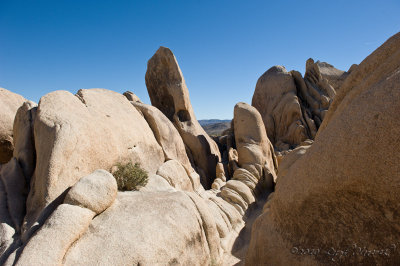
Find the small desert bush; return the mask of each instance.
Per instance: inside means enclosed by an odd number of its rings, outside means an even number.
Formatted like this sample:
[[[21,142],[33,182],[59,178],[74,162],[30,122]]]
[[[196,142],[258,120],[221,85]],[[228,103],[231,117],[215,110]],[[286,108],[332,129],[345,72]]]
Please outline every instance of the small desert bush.
[[[117,182],[118,189],[122,191],[126,191],[137,190],[141,186],[145,186],[148,182],[148,175],[146,171],[140,167],[139,163],[132,164],[132,161],[127,163],[118,163],[116,166],[117,170],[113,174]]]

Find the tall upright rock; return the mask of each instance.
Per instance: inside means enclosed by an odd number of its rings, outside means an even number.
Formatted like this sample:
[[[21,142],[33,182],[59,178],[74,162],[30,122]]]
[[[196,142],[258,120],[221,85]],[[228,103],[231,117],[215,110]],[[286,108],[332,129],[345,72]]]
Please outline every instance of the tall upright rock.
[[[398,213],[400,198],[400,154],[398,150],[400,143],[400,120],[398,116],[400,108],[400,32],[392,37],[365,59],[348,77],[342,85],[321,125],[313,145],[288,168],[284,176],[278,175],[276,189],[271,198],[265,205],[263,214],[257,218],[253,228],[251,241],[246,260],[247,265],[259,265],[265,263],[272,265],[318,265],[331,263],[343,265],[397,265],[400,260],[400,255],[398,251],[400,235],[400,217]]]
[[[221,159],[220,153],[217,144],[211,139],[198,122],[195,116],[189,97],[189,93],[182,73],[175,57],[170,49],[161,46],[148,62],[147,70],[145,78],[148,91],[152,105],[156,107],[160,110],[172,121],[179,132],[185,144],[188,148],[195,165],[201,177],[201,182],[206,189],[210,188],[212,183],[216,176],[216,165]]]
[[[13,125],[15,116],[19,108],[26,100],[25,98],[19,95],[7,90],[3,88],[0,88],[0,162],[1,164],[5,163],[9,161],[13,155],[13,151],[14,147],[13,142]]]

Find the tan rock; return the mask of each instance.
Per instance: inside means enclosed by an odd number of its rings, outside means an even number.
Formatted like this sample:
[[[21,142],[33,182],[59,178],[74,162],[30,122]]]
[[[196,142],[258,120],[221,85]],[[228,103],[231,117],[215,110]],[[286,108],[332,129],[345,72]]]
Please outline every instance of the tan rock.
[[[296,86],[292,76],[283,66],[274,66],[262,75],[257,82],[256,88],[252,100],[252,105],[259,111],[262,116],[267,133],[272,143],[276,146],[281,142],[282,144],[278,145],[277,149],[288,149],[292,145],[298,144],[310,137],[307,130],[307,125],[303,117],[301,108],[297,94]]]
[[[194,162],[201,177],[201,183],[208,190],[216,176],[216,165],[221,159],[217,144],[211,139],[198,122],[195,116],[190,102],[188,89],[187,88],[181,71],[174,55],[168,48],[160,47],[149,61],[146,74],[146,84],[152,104],[164,113],[167,118],[172,121],[179,132],[185,144],[189,149],[193,158]]]
[[[279,163],[278,171],[278,175],[280,178],[284,178],[284,177],[292,165],[300,158],[304,155],[309,147],[312,147],[309,145],[307,146],[300,146],[290,152],[282,158],[282,159]]]
[[[146,186],[139,188],[139,191],[146,192],[169,191],[173,192],[177,190],[171,186],[168,182],[167,180],[160,176],[155,174],[149,176],[148,182],[146,185]]]
[[[339,90],[342,84],[349,74],[354,68],[354,67],[347,72],[340,70],[336,68],[332,65],[325,62],[323,62],[317,61],[316,63],[318,66],[322,77],[327,80],[330,85],[337,91]],[[355,66],[357,65],[353,65],[351,66]]]
[[[18,110],[15,117],[13,128],[13,133],[14,149],[13,156],[17,159],[20,166],[23,172],[28,185],[35,169],[36,156],[34,139],[33,132],[33,124],[36,116],[37,104],[30,101],[26,101]]]
[[[7,164],[2,165],[0,172],[1,182],[3,182],[7,197],[6,199],[8,210],[14,224],[14,227],[18,233],[19,232],[24,219],[25,211],[25,204],[27,192],[24,173],[16,159],[12,158]]]
[[[7,194],[4,186],[2,181],[0,179],[0,237],[0,264],[3,265],[8,256],[10,252],[10,247],[12,244],[14,239],[13,239],[15,232],[14,223],[11,218],[7,204]],[[0,169],[1,171],[1,164]]]
[[[119,192],[115,203],[104,212],[94,218],[88,230],[70,248],[64,259],[64,265],[125,265],[129,264],[156,265],[178,264],[183,265],[208,265],[213,262],[218,263],[218,258],[214,257],[219,251],[216,240],[218,236],[215,226],[210,225],[204,220],[204,216],[190,197],[183,192],[136,192]]]
[[[141,101],[138,96],[134,94],[134,93],[130,91],[127,91],[122,94],[130,101],[137,102],[141,103]]]
[[[178,161],[174,160],[170,160],[161,165],[156,174],[162,177],[173,187],[179,190],[192,191],[193,191],[193,185],[190,178],[187,173],[183,167]]]
[[[253,173],[263,180],[267,179],[266,172],[272,173],[271,177],[275,179],[275,173],[277,166],[273,148],[267,136],[261,115],[256,108],[244,103],[239,103],[235,105],[234,112],[235,136],[236,143],[238,154],[238,160],[239,166],[246,169],[252,173],[253,166],[257,168],[257,173]]]
[[[317,131],[325,116],[330,105],[336,94],[335,88],[328,82],[332,81],[336,87],[339,87],[349,73],[337,69],[325,62],[314,62],[311,58],[306,61],[306,71],[304,77],[297,71],[293,71],[287,72],[285,68],[281,66],[275,66],[271,68],[260,77],[257,83],[253,97],[252,104],[261,114],[266,127],[268,136],[277,151],[286,151],[296,147],[305,141],[314,139]]]
[[[179,133],[170,120],[159,110],[155,107],[141,103],[137,102],[131,102],[143,115],[152,130],[157,141],[163,149],[165,158],[167,160],[176,160],[182,164],[188,174],[194,171],[191,165],[188,157],[186,153],[185,145]]]
[[[117,194],[118,189],[116,181],[114,177],[108,172],[104,170],[96,170],[91,174],[80,179],[68,192],[64,200],[64,203],[78,206],[89,209],[97,214],[101,213],[111,205],[114,201]]]
[[[400,33],[392,37],[363,61],[348,77],[343,83],[320,128],[313,145],[289,169],[284,178],[279,177],[274,195],[264,208],[264,212],[254,224],[250,245],[245,264],[254,265],[262,263],[292,265],[319,265],[330,262],[335,259],[337,263],[345,265],[396,265],[400,259],[397,249],[400,232],[399,226],[400,218],[396,213],[400,199],[400,154],[397,148],[400,144],[400,120],[393,117],[400,109]],[[329,249],[342,250],[348,248],[357,252],[358,247],[369,251],[378,250],[378,252],[367,256],[357,253],[353,256],[340,256],[336,253],[329,253]],[[301,248],[320,249],[319,256],[310,256],[296,255]],[[387,255],[381,255],[387,250]]]
[[[95,214],[94,212],[88,209],[77,206],[66,204],[60,204],[57,208],[51,215],[49,218],[25,246],[15,265],[61,265],[65,254],[69,248],[71,244],[75,242],[87,229]]]
[[[38,218],[40,212],[45,209],[41,219],[45,219],[61,199],[63,194],[67,188],[73,185],[82,177],[89,174],[97,169],[109,169],[118,162],[130,160],[134,163],[138,162],[149,174],[154,174],[159,167],[164,161],[163,151],[154,137],[153,133],[145,120],[124,96],[115,92],[102,89],[93,89],[89,90],[80,90],[76,96],[66,91],[58,91],[50,93],[42,97],[38,107],[34,127],[35,142],[37,158],[36,166],[27,203],[26,229]],[[57,201],[50,205],[56,198]]]
[[[18,109],[26,100],[21,96],[5,89],[0,87],[0,163],[2,164],[7,162],[11,159],[13,152],[14,147],[13,144],[13,127],[14,119]]]

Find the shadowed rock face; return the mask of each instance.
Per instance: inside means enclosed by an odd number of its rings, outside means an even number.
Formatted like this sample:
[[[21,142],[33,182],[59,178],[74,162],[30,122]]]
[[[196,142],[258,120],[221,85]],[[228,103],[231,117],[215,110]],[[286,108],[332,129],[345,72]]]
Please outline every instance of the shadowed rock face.
[[[333,257],[325,253],[331,248],[338,250],[349,249],[356,252],[357,246],[371,251],[388,249],[388,255],[376,254],[365,256],[358,254],[333,258],[341,265],[397,265],[399,260],[400,217],[398,213],[400,198],[400,154],[398,150],[400,143],[400,120],[394,116],[400,109],[400,32],[387,41],[363,61],[348,77],[342,85],[321,125],[313,145],[289,167],[283,177],[279,174],[275,192],[264,207],[264,212],[254,224],[250,246],[246,261],[248,265],[267,263],[273,265],[314,265],[331,262]],[[316,256],[295,255],[302,248],[320,249],[320,253]]]
[[[0,88],[0,163],[5,163],[9,161],[13,155],[13,151],[14,147],[13,142],[13,125],[15,116],[20,106],[26,101],[23,97],[19,95],[2,88]]]
[[[277,151],[286,151],[294,148],[303,142],[309,139],[314,139],[317,131],[336,93],[335,90],[324,77],[327,76],[332,80],[345,72],[335,69],[326,63],[315,62],[310,58],[306,63],[306,72],[303,78],[298,71],[293,71],[289,72],[282,66],[275,66],[271,68],[259,78],[252,100],[252,104],[261,114],[269,137],[274,146]],[[320,70],[321,64],[323,66],[324,76]],[[334,84],[339,84],[339,81]]]
[[[156,107],[160,110],[172,121],[179,132],[185,144],[188,148],[193,158],[193,162],[201,176],[201,182],[206,189],[210,188],[212,183],[216,176],[216,166],[221,157],[216,143],[211,139],[198,122],[194,114],[189,97],[189,93],[184,78],[174,55],[168,48],[160,47],[149,61],[146,74],[146,84],[152,105]]]

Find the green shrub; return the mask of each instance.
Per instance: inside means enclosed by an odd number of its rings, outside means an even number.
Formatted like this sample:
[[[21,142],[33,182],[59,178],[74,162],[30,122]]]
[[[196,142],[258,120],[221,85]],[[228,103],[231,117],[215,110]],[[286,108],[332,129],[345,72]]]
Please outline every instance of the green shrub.
[[[139,186],[145,186],[148,182],[148,175],[146,171],[140,167],[139,163],[132,164],[132,162],[124,163],[117,163],[117,170],[113,174],[117,182],[118,189],[122,191],[126,191],[137,190]]]

